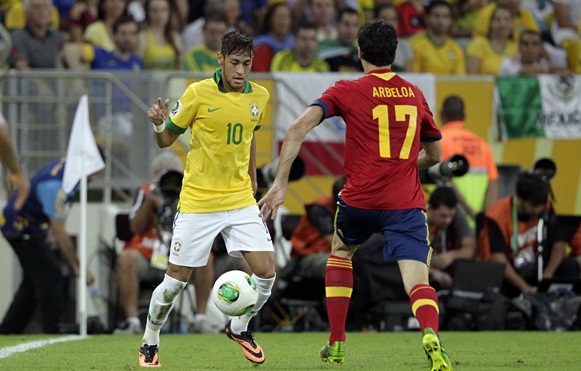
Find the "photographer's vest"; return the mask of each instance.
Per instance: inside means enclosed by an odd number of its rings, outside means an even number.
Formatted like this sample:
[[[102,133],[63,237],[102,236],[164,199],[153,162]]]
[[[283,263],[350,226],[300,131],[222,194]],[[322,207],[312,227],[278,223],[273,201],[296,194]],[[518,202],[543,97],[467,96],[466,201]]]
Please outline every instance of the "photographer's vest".
[[[130,241],[125,244],[124,249],[135,249],[139,251],[143,256],[149,260],[151,260],[153,249],[154,244],[158,242],[158,235],[155,229],[155,221],[153,217],[152,219],[147,227],[142,233],[138,234],[134,234]],[[144,183],[140,188],[140,190],[143,194],[142,202],[149,196],[150,188],[152,183]],[[141,203],[138,207],[138,210],[141,206]]]
[[[537,230],[538,218],[532,218],[526,222],[518,220],[515,209],[517,205],[513,205],[513,196],[508,196],[499,200],[490,207],[485,213],[485,217],[484,226],[479,234],[478,253],[478,258],[489,261],[491,253],[489,234],[488,219],[494,221],[499,228],[504,238],[504,241],[507,247],[506,252],[508,258],[512,263],[515,256],[520,251],[537,244]],[[515,232],[514,224],[516,218],[517,228]]]
[[[311,204],[305,206],[306,212],[301,218],[291,238],[292,248],[291,254],[293,257],[314,254],[320,252],[330,252],[331,246],[322,236],[320,231],[311,223],[308,217],[308,211],[309,207],[315,204],[323,206],[328,210],[330,214],[335,215],[336,205],[333,195],[319,197]]]

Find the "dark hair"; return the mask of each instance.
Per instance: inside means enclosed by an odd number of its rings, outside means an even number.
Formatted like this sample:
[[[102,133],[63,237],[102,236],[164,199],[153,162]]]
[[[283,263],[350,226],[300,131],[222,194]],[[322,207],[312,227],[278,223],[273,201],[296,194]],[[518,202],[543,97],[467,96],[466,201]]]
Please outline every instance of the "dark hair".
[[[450,187],[438,187],[431,193],[430,198],[428,203],[431,208],[437,209],[443,205],[449,208],[455,208],[458,201],[453,189]]]
[[[305,20],[304,20],[300,22],[296,28],[294,34],[297,35],[299,30],[317,30],[317,26],[313,22]]]
[[[232,54],[239,54],[248,55],[252,57],[254,55],[255,47],[252,37],[249,36],[236,29],[235,29],[228,32],[223,36],[222,41],[221,50],[221,54],[225,57]]]
[[[464,103],[461,97],[455,95],[451,95],[446,97],[443,103],[442,110],[442,114],[446,121],[457,121],[464,120],[465,116],[464,109]]]
[[[355,9],[347,7],[340,10],[337,15],[337,23],[341,21],[344,15],[354,14],[355,15],[358,17],[359,17],[359,13]]]
[[[114,22],[112,26],[112,30],[113,34],[116,34],[120,26],[125,24],[132,23],[136,24],[138,32],[140,29],[140,27],[138,22],[134,19],[132,15],[122,15]]]
[[[548,197],[548,189],[547,184],[540,176],[526,172],[522,172],[519,176],[516,186],[516,195],[524,201],[528,201],[534,206],[538,206],[546,204]]]
[[[361,53],[361,58],[375,66],[386,66],[391,65],[394,61],[398,42],[397,33],[393,25],[382,20],[377,19],[367,23],[359,30],[358,37],[358,42]]]
[[[203,30],[206,30],[207,26],[207,24],[212,22],[215,23],[223,23],[228,26],[226,18],[223,13],[219,12],[210,12],[209,14],[204,17],[204,21]]]
[[[285,2],[278,2],[269,6],[265,15],[262,25],[260,34],[264,34],[270,32],[271,32],[271,23],[274,16],[275,11],[280,7],[288,7],[291,11],[291,29],[294,22],[294,15],[292,10],[289,5]]]
[[[385,9],[393,9],[397,14],[397,10],[395,6],[391,3],[387,3],[375,8],[375,14],[374,12],[375,18],[379,18],[380,13]]]
[[[542,38],[541,34],[537,31],[536,30],[526,29],[521,32],[519,38],[519,42],[520,44],[523,40],[523,37],[526,35],[532,35],[537,36],[540,42],[542,43]]]
[[[105,6],[104,5],[105,1],[104,0],[100,0],[98,7],[97,19],[100,20],[104,20],[105,18],[105,9],[104,11]],[[128,10],[129,0],[125,0],[125,6],[122,16],[128,14]]]
[[[431,14],[432,10],[437,7],[439,6],[443,6],[448,8],[451,13],[452,13],[452,8],[450,4],[446,1],[441,0],[438,0],[430,2],[426,9],[426,14]]]
[[[502,9],[506,10],[511,14],[511,18],[514,26],[514,24],[515,20],[511,10],[509,7],[502,5],[497,5],[490,16],[490,21],[488,30],[487,34],[487,38],[490,39],[491,30],[492,20],[498,11],[498,10]],[[510,35],[509,33],[508,39],[512,38],[512,29]]]

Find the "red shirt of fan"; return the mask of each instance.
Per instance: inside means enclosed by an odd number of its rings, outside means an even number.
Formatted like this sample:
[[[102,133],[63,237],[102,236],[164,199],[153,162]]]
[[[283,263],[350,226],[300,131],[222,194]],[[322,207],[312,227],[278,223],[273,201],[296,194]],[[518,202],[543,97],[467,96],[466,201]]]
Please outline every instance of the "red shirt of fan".
[[[441,135],[424,96],[419,88],[387,69],[373,71],[367,75],[353,81],[339,81],[325,91],[312,105],[320,105],[323,109],[325,118],[341,116],[346,124],[344,163],[347,183],[340,195],[346,204],[357,208],[374,210],[398,210],[416,208],[425,209],[425,201],[420,182],[417,161],[421,148],[420,143],[441,140]]]

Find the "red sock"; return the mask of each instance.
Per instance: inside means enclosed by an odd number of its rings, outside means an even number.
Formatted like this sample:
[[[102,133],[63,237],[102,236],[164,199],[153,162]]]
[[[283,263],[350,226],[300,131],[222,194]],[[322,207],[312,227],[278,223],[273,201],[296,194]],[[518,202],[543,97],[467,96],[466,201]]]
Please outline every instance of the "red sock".
[[[331,255],[328,260],[326,268],[326,281],[325,279],[326,291],[327,309],[331,330],[329,340],[330,346],[337,341],[345,341],[345,324],[351,295],[353,286],[353,276],[352,263],[350,259],[343,258]]]
[[[410,303],[412,307],[412,311],[419,323],[423,334],[424,329],[428,327],[438,333],[438,316],[439,314],[438,299],[436,291],[430,286],[425,284],[419,284],[414,286],[410,292]]]

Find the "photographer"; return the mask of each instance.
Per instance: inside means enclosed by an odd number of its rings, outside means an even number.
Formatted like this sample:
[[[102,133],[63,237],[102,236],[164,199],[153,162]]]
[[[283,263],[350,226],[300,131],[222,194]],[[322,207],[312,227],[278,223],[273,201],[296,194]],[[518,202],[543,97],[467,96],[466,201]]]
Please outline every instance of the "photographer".
[[[141,322],[138,316],[139,286],[140,281],[149,281],[162,282],[168,261],[168,250],[171,240],[171,234],[173,218],[175,214],[183,175],[183,162],[172,151],[159,154],[154,160],[152,167],[153,180],[140,186],[135,202],[130,211],[129,215],[131,231],[134,235],[125,245],[123,251],[118,257],[117,272],[117,282],[126,319],[114,330],[114,334],[139,334],[143,331]],[[218,331],[205,320],[206,306],[214,279],[213,274],[213,262],[209,261],[208,265],[195,270],[194,283],[196,290],[196,304],[197,312],[195,316],[194,331],[206,333]]]
[[[484,226],[480,233],[479,246],[479,257],[506,264],[505,279],[502,292],[509,297],[515,297],[522,293],[533,293],[538,291],[538,259],[548,262],[542,266],[542,279],[560,278],[565,279],[576,279],[579,275],[579,268],[574,259],[566,257],[566,246],[562,239],[556,217],[548,201],[548,186],[541,176],[529,173],[522,173],[519,177],[516,187],[516,194],[500,199],[485,212]],[[539,257],[537,229],[541,216],[547,229],[544,244],[543,254]]]

